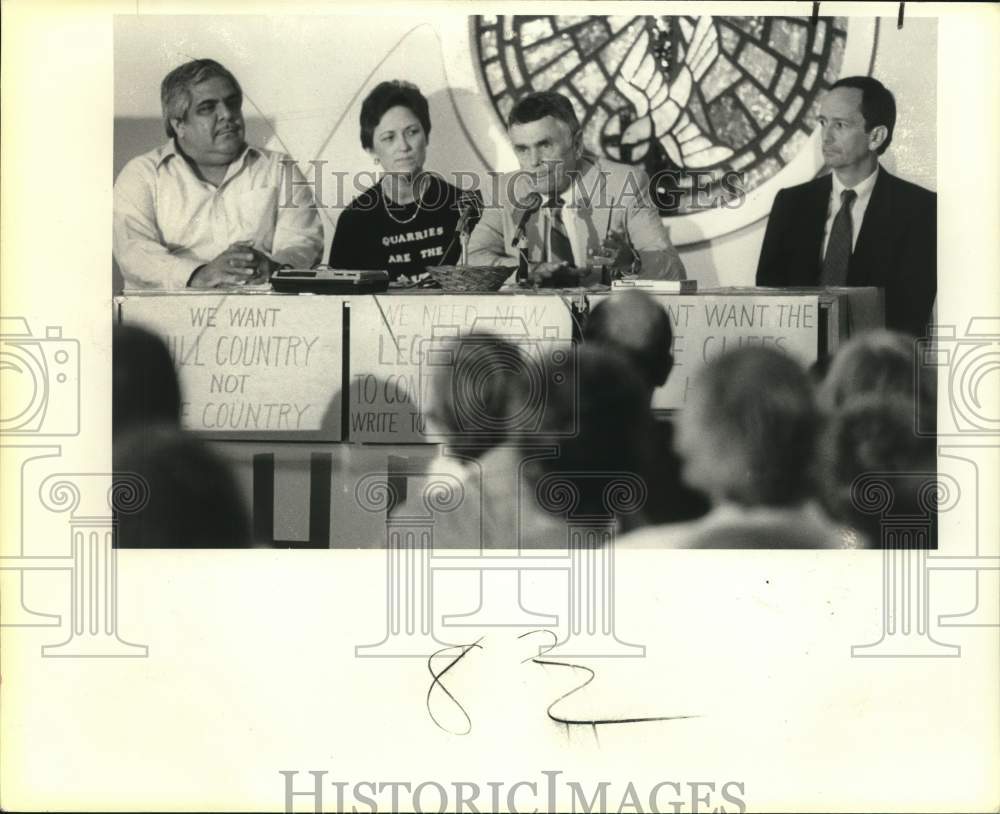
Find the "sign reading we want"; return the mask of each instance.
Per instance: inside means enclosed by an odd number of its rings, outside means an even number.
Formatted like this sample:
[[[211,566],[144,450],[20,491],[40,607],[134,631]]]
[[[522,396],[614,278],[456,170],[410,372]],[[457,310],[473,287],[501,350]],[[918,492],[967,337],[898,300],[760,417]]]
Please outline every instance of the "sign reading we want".
[[[179,375],[182,390],[184,427],[215,436],[342,440],[342,409],[347,409],[348,440],[367,443],[422,443],[442,440],[427,433],[420,401],[428,386],[433,363],[427,353],[447,339],[479,331],[498,334],[529,347],[552,340],[567,341],[572,337],[572,315],[561,297],[553,295],[407,294],[350,297],[351,323],[347,393],[343,393],[343,296],[222,295],[202,294],[128,296],[121,301],[123,320],[150,328],[165,339]],[[787,351],[807,365],[816,360],[820,321],[817,295],[704,294],[656,296],[673,323],[674,368],[666,385],[654,393],[654,408],[682,408],[698,368],[715,355],[746,345],[770,346]],[[590,296],[591,308],[604,297]]]
[[[806,366],[816,361],[820,326],[819,299],[818,295],[779,295],[745,291],[740,293],[670,294],[653,295],[669,316],[673,333],[672,351],[674,364],[666,384],[655,391],[652,404],[654,409],[680,409],[685,404],[696,373],[707,361],[725,352],[748,346],[770,347],[788,352]],[[606,295],[590,296],[591,308],[595,307]]]
[[[182,423],[185,428],[207,434],[249,438],[310,437],[334,441],[341,439],[342,319],[343,297],[295,297],[206,293],[202,294],[127,296],[121,302],[123,322],[149,328],[165,340],[180,380],[182,400]]]

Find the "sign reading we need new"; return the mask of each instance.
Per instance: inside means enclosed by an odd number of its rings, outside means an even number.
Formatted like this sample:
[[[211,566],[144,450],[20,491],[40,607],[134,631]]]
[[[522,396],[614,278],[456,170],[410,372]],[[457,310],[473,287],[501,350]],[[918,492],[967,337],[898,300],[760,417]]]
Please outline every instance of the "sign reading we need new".
[[[430,352],[445,340],[478,332],[497,334],[520,345],[528,352],[551,341],[568,342],[572,336],[572,317],[566,304],[557,296],[507,295],[398,294],[352,298],[351,307],[350,379],[347,397],[348,424],[351,441],[369,442],[417,443],[441,440],[427,433],[420,399],[428,387],[434,364],[454,365],[456,361]]]

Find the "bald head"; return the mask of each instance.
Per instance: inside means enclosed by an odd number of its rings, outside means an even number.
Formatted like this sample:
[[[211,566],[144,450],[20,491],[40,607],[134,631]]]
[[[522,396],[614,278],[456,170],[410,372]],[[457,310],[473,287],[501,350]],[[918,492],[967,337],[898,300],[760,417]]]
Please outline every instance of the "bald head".
[[[628,290],[608,297],[598,304],[588,317],[583,333],[585,341],[613,347],[626,355],[633,361],[651,391],[666,382],[673,364],[671,352],[672,331],[668,314],[653,298],[644,292],[636,290]]]

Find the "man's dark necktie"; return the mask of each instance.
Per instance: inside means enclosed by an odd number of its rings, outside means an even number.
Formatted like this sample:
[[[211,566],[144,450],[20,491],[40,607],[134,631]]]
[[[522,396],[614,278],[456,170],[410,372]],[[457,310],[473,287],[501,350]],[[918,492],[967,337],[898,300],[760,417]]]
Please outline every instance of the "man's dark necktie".
[[[563,202],[561,198],[557,196],[549,200],[548,206],[550,214],[550,262],[564,262],[570,265],[574,265],[574,259],[570,240],[562,216],[562,208]]]
[[[835,218],[831,230],[824,259],[820,284],[825,287],[843,286],[847,279],[848,269],[853,246],[853,226],[851,212],[852,205],[857,195],[854,190],[847,189],[841,193],[842,205]]]

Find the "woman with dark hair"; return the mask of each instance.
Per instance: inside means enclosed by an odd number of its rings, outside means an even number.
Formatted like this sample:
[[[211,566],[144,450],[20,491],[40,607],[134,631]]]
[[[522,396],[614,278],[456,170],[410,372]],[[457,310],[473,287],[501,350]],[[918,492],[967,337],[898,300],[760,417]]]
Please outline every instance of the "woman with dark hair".
[[[433,174],[423,172],[431,125],[428,103],[417,87],[409,83],[395,80],[380,83],[363,101],[360,117],[361,144],[383,173],[378,183],[359,194],[344,210],[338,220],[329,258],[330,267],[346,269],[385,269],[393,281],[401,275],[413,277],[423,273],[428,265],[454,264],[460,258],[461,246],[455,229],[464,210],[472,206],[472,215],[478,215],[481,205],[478,193],[466,193]]]

